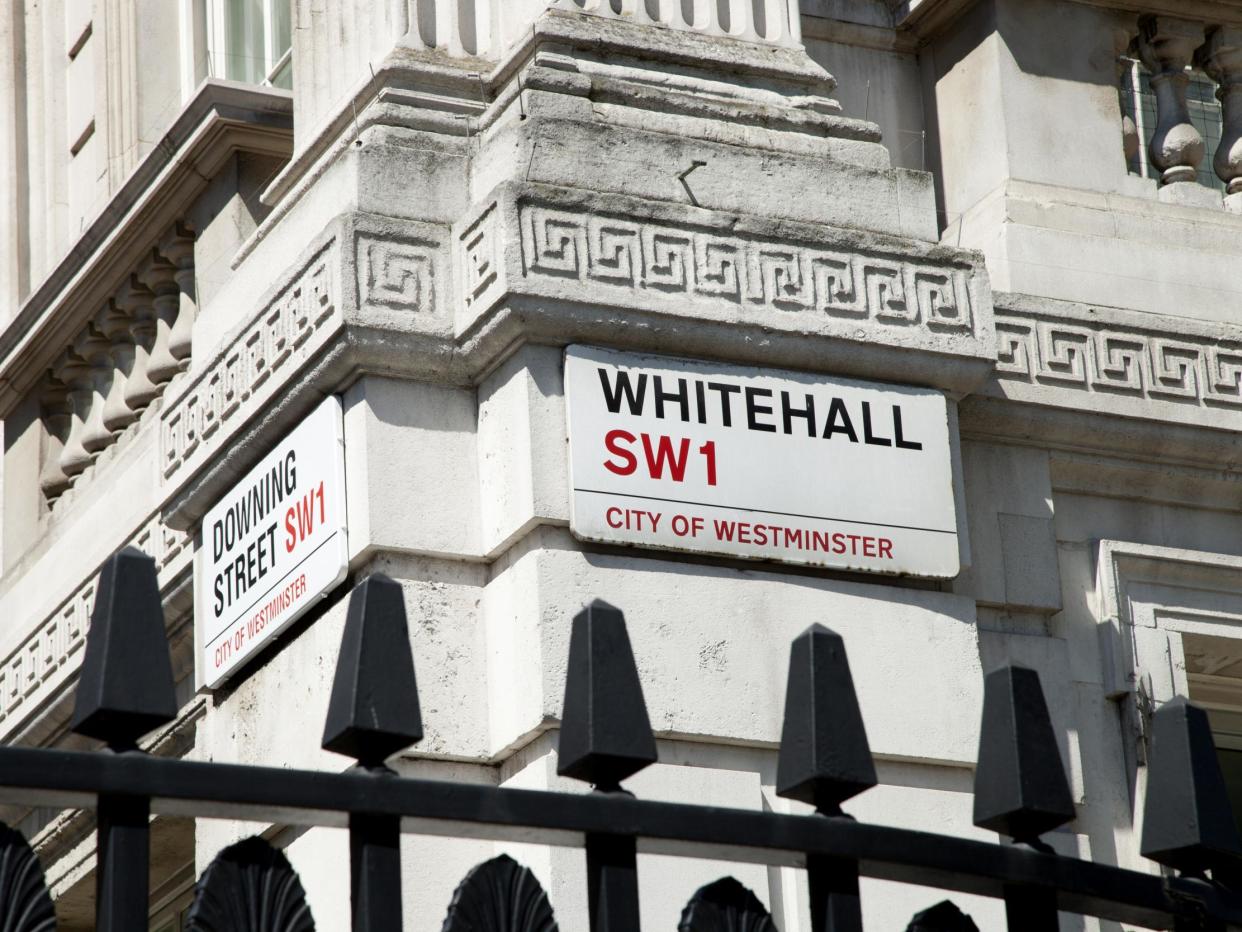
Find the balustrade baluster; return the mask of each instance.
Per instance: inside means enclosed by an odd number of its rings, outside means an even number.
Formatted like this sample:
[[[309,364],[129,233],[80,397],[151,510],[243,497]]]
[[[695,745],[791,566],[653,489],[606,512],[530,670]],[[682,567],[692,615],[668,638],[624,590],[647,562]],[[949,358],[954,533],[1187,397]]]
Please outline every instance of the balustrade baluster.
[[[1172,17],[1148,15],[1140,18],[1138,38],[1136,44],[1139,55],[1151,74],[1150,81],[1156,96],[1157,124],[1149,143],[1149,153],[1152,163],[1161,170],[1161,184],[1196,181],[1198,166],[1204,154],[1204,141],[1190,119],[1186,96],[1189,78],[1186,70],[1195,51],[1204,42],[1204,27],[1196,22]]]
[[[61,467],[59,461],[69,429],[71,417],[71,408],[68,396],[68,386],[57,375],[62,363],[48,371],[45,387],[40,399],[45,436],[40,477],[40,488],[49,503],[55,500],[70,486],[71,480]]]
[[[177,362],[180,371],[185,371],[189,366],[192,347],[193,330],[197,308],[195,294],[194,253],[194,239],[189,230],[179,223],[158,248],[159,254],[174,267],[173,275],[179,291],[179,300],[177,312],[169,333],[168,350]]]
[[[93,460],[113,440],[112,433],[103,425],[103,413],[104,401],[110,387],[113,371],[110,343],[97,328],[98,317],[87,325],[86,330],[77,343],[78,351],[88,365],[87,380],[91,389],[80,436],[80,443]]]
[[[1206,44],[1197,52],[1196,61],[1218,85],[1216,96],[1220,102],[1222,115],[1222,136],[1213,158],[1213,168],[1226,186],[1226,205],[1232,210],[1242,213],[1242,29],[1235,27],[1217,27],[1210,35]]]
[[[180,371],[180,365],[170,348],[171,331],[181,308],[181,290],[176,280],[176,268],[158,253],[153,253],[151,258],[138,274],[140,279],[153,293],[155,335],[147,363],[146,375],[156,386],[162,386]]]
[[[90,410],[93,393],[90,366],[79,350],[79,342],[75,343],[68,351],[61,369],[60,378],[67,384],[70,413],[69,427],[59,460],[60,468],[71,481],[91,464],[92,457],[82,444],[83,429]]]
[[[395,774],[384,763],[387,758],[421,740],[423,731],[402,586],[378,573],[365,579],[351,594],[322,741],[323,748],[355,758],[360,769],[381,781]],[[402,928],[400,845],[400,819],[391,815],[350,812],[352,932],[384,932]]]
[[[99,328],[110,346],[110,354],[113,370],[102,410],[102,423],[104,428],[111,432],[120,432],[137,418],[137,413],[126,404],[124,399],[129,375],[133,368],[135,357],[135,345],[131,330],[132,319],[126,308],[115,301],[109,301],[107,309],[100,315]]]
[[[136,414],[149,405],[159,394],[159,387],[149,376],[150,354],[156,335],[154,295],[135,275],[131,275],[119,290],[114,300],[117,306],[129,314],[131,319],[130,329],[133,347],[133,361],[125,372],[125,382],[121,400],[125,409]]]

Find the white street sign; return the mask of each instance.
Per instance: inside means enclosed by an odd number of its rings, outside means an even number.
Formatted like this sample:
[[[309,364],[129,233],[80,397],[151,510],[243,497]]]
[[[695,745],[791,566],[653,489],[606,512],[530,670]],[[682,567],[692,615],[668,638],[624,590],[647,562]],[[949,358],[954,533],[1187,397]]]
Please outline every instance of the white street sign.
[[[342,407],[338,397],[329,397],[297,427],[204,516],[196,569],[196,619],[200,682],[214,688],[345,578],[347,567],[346,517]]]
[[[960,571],[947,406],[942,394],[932,390],[571,346],[566,350],[565,369],[572,495],[571,531],[583,539],[883,573],[949,578]]]

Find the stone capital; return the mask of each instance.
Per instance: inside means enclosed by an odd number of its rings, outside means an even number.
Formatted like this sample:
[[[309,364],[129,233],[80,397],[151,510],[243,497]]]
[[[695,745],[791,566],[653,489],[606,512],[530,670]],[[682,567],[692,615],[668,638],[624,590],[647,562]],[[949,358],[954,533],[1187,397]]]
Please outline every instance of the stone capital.
[[[1209,33],[1207,40],[1195,53],[1195,64],[1210,76],[1223,90],[1228,86],[1242,83],[1242,28],[1230,26],[1222,26],[1214,29]]]
[[[1189,65],[1196,50],[1203,44],[1205,36],[1205,25],[1199,22],[1168,16],[1147,15],[1140,18],[1136,49],[1145,66],[1155,75],[1180,73]]]

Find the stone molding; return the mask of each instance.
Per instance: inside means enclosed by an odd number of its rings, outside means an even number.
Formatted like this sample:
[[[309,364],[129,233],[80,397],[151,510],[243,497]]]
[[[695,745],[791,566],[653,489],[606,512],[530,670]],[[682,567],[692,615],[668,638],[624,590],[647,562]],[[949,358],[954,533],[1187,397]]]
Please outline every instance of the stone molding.
[[[997,365],[994,387],[984,392],[1023,401],[1107,412],[1148,419],[1157,418],[1221,428],[1236,420],[1242,426],[1242,327],[1053,301],[1005,297],[996,306]]]
[[[41,708],[74,678],[80,665],[94,599],[98,568],[50,614],[35,624],[10,652],[0,660],[0,735],[11,736],[24,710]],[[117,549],[133,545],[155,558],[162,589],[190,566],[193,550],[190,534],[165,526],[157,513]]]
[[[271,401],[300,366],[312,358],[343,326],[339,281],[339,238],[335,233],[322,242],[288,282],[226,343],[225,347],[161,414],[161,473],[166,483],[172,483],[202,465],[213,451],[205,444],[222,429],[228,434]]]
[[[568,211],[533,204],[520,206],[521,242],[527,277],[565,278],[627,289],[649,290],[723,300],[733,304],[766,306],[779,311],[818,311],[833,319],[871,320],[881,325],[972,332],[975,324],[967,268],[933,265],[862,253],[825,250],[803,243],[728,236],[687,226]]]
[[[458,320],[459,335],[502,299],[517,294],[639,310],[642,314],[750,325],[760,324],[775,331],[836,338],[877,350],[923,351],[989,365],[994,354],[991,296],[981,257],[969,251],[822,225],[783,222],[619,196],[583,196],[537,184],[506,186],[460,227],[455,244],[465,317]]]

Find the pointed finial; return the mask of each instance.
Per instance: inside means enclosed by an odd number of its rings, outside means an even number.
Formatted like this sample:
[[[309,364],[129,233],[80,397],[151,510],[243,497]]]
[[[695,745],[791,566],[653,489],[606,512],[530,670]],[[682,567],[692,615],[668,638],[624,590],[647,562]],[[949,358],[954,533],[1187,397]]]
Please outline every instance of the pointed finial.
[[[101,572],[76,693],[71,731],[102,740],[116,750],[133,748],[144,734],[173,720],[177,711],[172,666],[154,560],[136,548],[126,547],[108,559]]]
[[[816,623],[792,641],[777,776],[777,795],[813,804],[821,813],[838,813],[841,802],[876,785],[877,778],[850,671],[842,636]]]
[[[558,754],[558,773],[609,790],[618,788],[618,783],[657,760],[656,748],[622,611],[597,599],[573,618]]]
[[[1012,664],[991,672],[985,679],[984,701],[977,768],[974,783],[974,825],[1006,835],[1020,842],[1036,842],[1039,835],[1072,820],[1076,814],[1037,671]]]
[[[907,927],[906,932],[978,932],[978,928],[969,915],[964,913],[951,900],[944,900],[914,915]]]
[[[370,575],[351,593],[321,747],[357,759],[364,767],[376,767],[393,754],[421,740],[423,733],[402,586],[383,574]]]
[[[1206,713],[1180,696],[1164,704],[1151,717],[1152,746],[1150,751],[1141,850],[1145,857],[1181,871],[1196,873],[1242,856],[1242,849]]]

